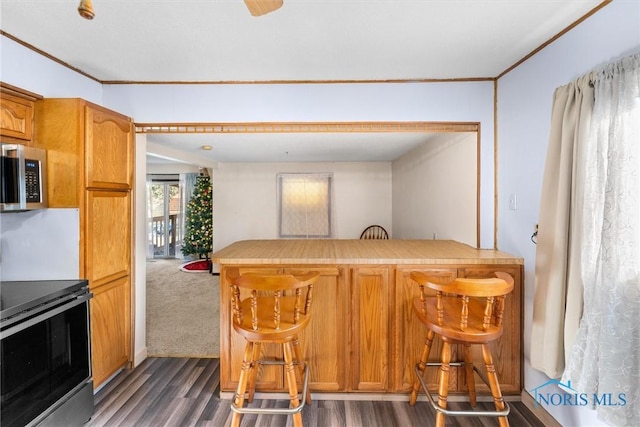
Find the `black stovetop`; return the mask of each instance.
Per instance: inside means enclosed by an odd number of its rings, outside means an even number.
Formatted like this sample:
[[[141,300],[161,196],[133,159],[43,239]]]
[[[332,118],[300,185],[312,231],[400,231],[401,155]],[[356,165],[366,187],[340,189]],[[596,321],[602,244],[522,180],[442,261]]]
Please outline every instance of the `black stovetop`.
[[[79,280],[47,280],[25,281],[6,281],[0,282],[0,319],[5,319],[14,315],[31,309],[49,301],[59,298],[88,286],[88,280],[77,279]]]

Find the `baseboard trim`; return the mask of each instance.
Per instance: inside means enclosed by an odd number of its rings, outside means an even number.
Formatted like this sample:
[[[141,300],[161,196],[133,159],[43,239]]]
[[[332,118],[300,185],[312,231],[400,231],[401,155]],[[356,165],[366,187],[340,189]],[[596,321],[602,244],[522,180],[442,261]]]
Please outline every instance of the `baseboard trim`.
[[[143,347],[139,352],[134,355],[133,366],[133,367],[137,367],[138,366],[148,357],[147,347]]]
[[[547,427],[562,427],[562,425],[542,406],[536,403],[533,397],[524,389],[521,394],[521,400],[524,405]]]

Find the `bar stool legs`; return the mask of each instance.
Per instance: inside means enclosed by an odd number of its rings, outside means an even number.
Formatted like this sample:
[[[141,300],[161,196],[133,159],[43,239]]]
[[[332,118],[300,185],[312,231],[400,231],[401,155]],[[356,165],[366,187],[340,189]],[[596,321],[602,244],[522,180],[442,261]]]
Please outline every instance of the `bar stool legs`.
[[[271,362],[260,360],[261,343],[247,341],[245,348],[239,380],[232,404],[232,413],[231,427],[240,427],[241,415],[246,413],[255,414],[285,414],[292,415],[294,427],[303,427],[301,411],[306,404],[311,402],[311,395],[308,385],[309,371],[306,362],[301,361],[301,352],[295,342],[288,341],[282,342],[284,360]],[[291,403],[289,409],[265,408],[243,408],[245,397],[250,404],[254,398],[256,376],[260,364],[277,364],[283,366]],[[298,365],[303,383],[303,402],[300,401],[297,382],[296,365]]]
[[[423,350],[417,369],[419,372],[418,376],[423,377],[427,364],[427,362],[434,336],[434,332],[428,329]],[[414,383],[409,402],[411,406],[415,405],[420,389],[420,383],[417,378]]]
[[[247,340],[238,385],[231,406],[233,412],[231,426],[236,427],[240,425],[242,414],[291,415],[294,427],[302,427],[302,416],[301,412],[306,404],[311,402],[311,394],[309,390],[309,365],[304,361],[297,335],[307,327],[311,319],[312,295],[313,284],[321,277],[319,272],[311,272],[296,274],[258,274],[250,273],[239,275],[237,270],[232,269],[227,277],[230,282],[232,300],[231,304],[234,330]],[[250,405],[244,406],[245,397],[250,404],[254,399],[259,365],[282,365],[290,402],[289,408],[260,408]],[[269,358],[261,358],[261,348],[264,342],[282,346],[283,357],[276,360]],[[302,381],[302,394],[298,393],[298,370]]]
[[[248,392],[247,401],[252,404],[255,392],[255,385],[260,357],[261,343],[255,341],[252,356],[252,363],[250,369],[250,373],[248,379]]]
[[[253,361],[254,347],[254,343],[247,341],[244,354],[241,372],[237,389],[234,398],[234,405],[237,407],[242,408],[244,401],[246,389],[252,366],[255,362]],[[239,427],[240,424],[241,414],[234,411],[232,416],[231,427]]]
[[[293,339],[292,344],[293,348],[295,357],[297,361],[299,361],[303,360],[301,350],[300,350],[298,337],[297,336]],[[311,404],[311,393],[309,389],[307,388],[305,399],[306,404]],[[303,364],[299,364],[301,377],[304,375],[305,365]]]
[[[445,415],[458,416],[482,416],[498,417],[500,427],[509,427],[508,416],[510,410],[502,396],[495,368],[488,344],[481,344],[483,359],[488,379],[488,385],[491,391],[496,411],[460,410],[448,410],[447,405],[449,376],[451,366],[461,366],[465,367],[471,407],[476,407],[476,400],[475,381],[473,377],[475,369],[471,356],[470,345],[464,344],[465,362],[451,362],[451,344],[446,341],[442,342],[441,362],[427,362],[434,334],[429,330],[422,356],[419,362],[415,367],[416,380],[409,401],[411,406],[415,405],[420,388],[424,391],[428,400],[436,413],[436,427],[445,427]],[[438,393],[437,403],[431,394],[423,377],[427,366],[439,366]]]
[[[499,385],[497,376],[491,353],[487,344],[482,344],[482,352],[485,365],[495,406],[497,411],[501,411],[505,409],[505,403],[503,399]],[[507,417],[499,417],[499,422],[501,427],[508,427],[509,425]]]
[[[291,344],[291,342],[285,342],[283,345],[283,349],[285,365],[284,369],[290,397],[291,407],[294,408],[298,407],[300,403],[298,396],[297,384]],[[302,416],[300,412],[293,414],[293,422],[295,427],[302,427]]]
[[[477,403],[475,385],[475,380],[474,375],[473,362],[471,350],[471,345],[467,343],[464,346],[465,355],[464,356],[466,376],[466,380],[470,402],[469,403],[474,409]]]
[[[508,426],[509,407],[503,399],[488,343],[497,341],[501,337],[503,329],[504,299],[514,288],[514,278],[505,272],[495,272],[493,278],[475,278],[459,277],[443,284],[440,276],[430,276],[420,271],[410,272],[410,276],[418,285],[420,294],[413,299],[413,309],[417,319],[427,327],[427,335],[421,357],[415,368],[416,378],[409,399],[410,406],[415,404],[420,388],[423,389],[430,404],[436,413],[436,427],[445,426],[445,416],[497,417],[501,427]],[[464,368],[471,410],[447,410],[450,370],[452,366]],[[480,373],[473,365],[472,345],[480,345],[487,377],[479,376],[490,387],[496,410],[476,410],[477,399],[475,383],[475,372]],[[439,366],[437,403],[427,386],[424,377],[426,366]],[[428,362],[429,354],[436,333],[442,344],[440,361],[436,363]],[[456,345],[463,361],[456,360],[452,362],[452,345]],[[426,290],[436,292],[433,296],[427,294]]]
[[[438,406],[442,408],[446,409],[447,405],[448,390],[449,384],[449,379],[451,355],[451,347],[449,342],[445,341],[444,340],[441,355],[441,364],[439,372]],[[443,412],[438,411],[436,415],[436,427],[444,427],[445,419]]]

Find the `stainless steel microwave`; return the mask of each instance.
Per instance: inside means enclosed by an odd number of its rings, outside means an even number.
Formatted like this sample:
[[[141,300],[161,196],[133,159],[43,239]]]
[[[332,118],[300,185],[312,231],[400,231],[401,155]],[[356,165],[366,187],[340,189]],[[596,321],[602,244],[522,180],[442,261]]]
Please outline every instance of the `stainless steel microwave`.
[[[20,211],[47,208],[46,168],[46,150],[12,143],[1,143],[1,163],[0,212]]]

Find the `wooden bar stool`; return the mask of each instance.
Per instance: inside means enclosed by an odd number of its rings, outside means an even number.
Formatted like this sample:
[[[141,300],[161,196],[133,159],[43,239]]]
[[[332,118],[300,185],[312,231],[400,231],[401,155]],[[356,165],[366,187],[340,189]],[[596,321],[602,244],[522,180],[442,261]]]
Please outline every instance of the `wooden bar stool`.
[[[231,285],[234,330],[245,338],[246,344],[238,386],[231,407],[233,411],[232,426],[240,426],[241,414],[280,414],[293,415],[294,426],[298,427],[302,426],[301,412],[305,404],[311,400],[308,384],[309,369],[307,364],[302,359],[298,343],[298,335],[309,323],[311,311],[313,284],[319,279],[319,272],[311,272],[301,275],[261,275],[249,273],[241,275],[231,273],[229,277]],[[252,403],[255,390],[255,381],[259,364],[275,363],[283,365],[291,403],[289,409],[243,407],[246,393],[248,392],[248,402]],[[282,344],[284,361],[268,361],[260,359],[261,343],[277,343]],[[298,365],[303,381],[303,402],[299,398],[294,365]],[[241,299],[242,290],[248,297]]]
[[[422,272],[411,272],[410,277],[420,285],[420,297],[415,298],[413,303],[414,311],[420,321],[425,324],[428,330],[421,358],[415,369],[417,376],[410,397],[410,406],[415,404],[421,385],[436,412],[436,427],[443,427],[445,422],[445,415],[456,416],[484,416],[499,417],[500,427],[508,426],[509,407],[503,400],[491,353],[488,344],[501,336],[503,331],[502,324],[505,296],[513,290],[515,280],[506,272],[495,272],[495,278],[476,279],[468,278],[458,278],[446,284],[431,283],[429,276]],[[480,345],[488,379],[496,410],[492,411],[462,410],[458,411],[446,410],[449,381],[449,370],[451,365],[465,367],[470,405],[475,408],[476,397],[473,362],[471,352],[471,345]],[[427,364],[440,366],[438,385],[438,401],[437,405],[428,389],[423,378]],[[434,335],[438,335],[442,342],[441,363],[427,363]],[[464,362],[451,362],[451,344],[462,344],[464,349]],[[436,292],[435,298],[425,296],[425,287]]]

